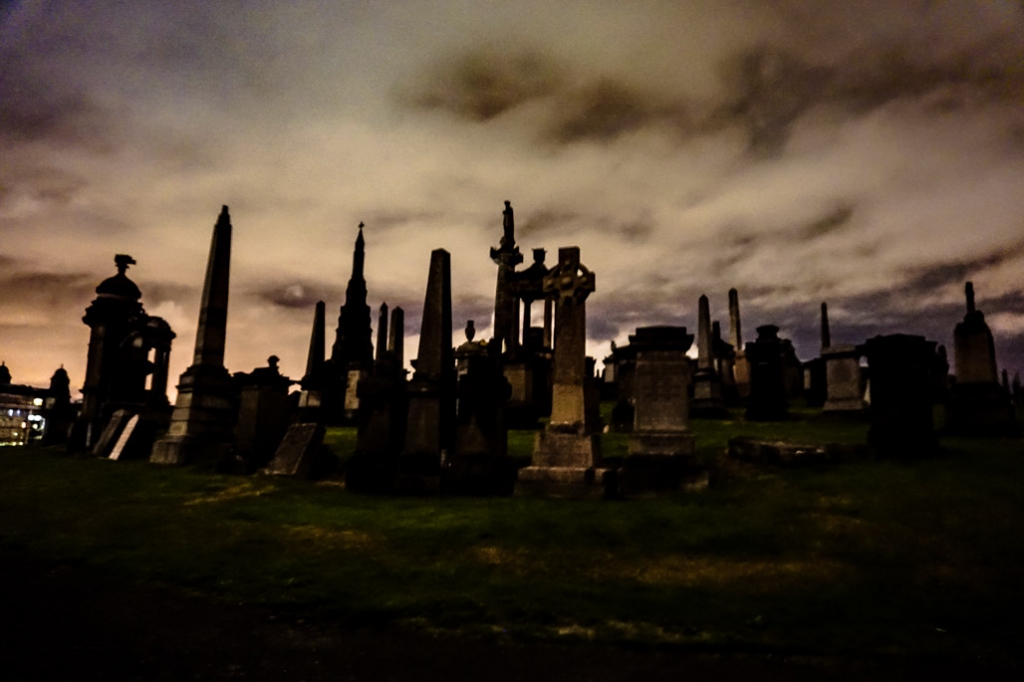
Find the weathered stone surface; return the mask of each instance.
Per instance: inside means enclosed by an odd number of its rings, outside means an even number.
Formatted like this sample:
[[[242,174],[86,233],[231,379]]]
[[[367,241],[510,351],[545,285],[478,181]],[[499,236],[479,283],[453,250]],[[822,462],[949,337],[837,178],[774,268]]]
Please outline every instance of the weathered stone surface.
[[[126,425],[133,416],[132,413],[126,410],[117,410],[112,415],[105,425],[100,435],[96,440],[94,445],[90,453],[95,456],[106,458],[110,456],[120,436]]]
[[[863,384],[859,362],[860,355],[855,346],[838,344],[822,350],[822,357],[825,363],[827,397],[823,407],[824,412],[859,412],[865,409],[863,397]]]
[[[565,467],[531,466],[519,470],[516,485],[516,494],[524,496],[578,498],[592,497],[618,497],[617,473],[610,469],[590,467]]]
[[[265,474],[272,475],[302,477],[307,477],[314,464],[316,458],[320,452],[325,432],[323,425],[315,423],[299,423],[290,425],[272,460],[263,471]]]

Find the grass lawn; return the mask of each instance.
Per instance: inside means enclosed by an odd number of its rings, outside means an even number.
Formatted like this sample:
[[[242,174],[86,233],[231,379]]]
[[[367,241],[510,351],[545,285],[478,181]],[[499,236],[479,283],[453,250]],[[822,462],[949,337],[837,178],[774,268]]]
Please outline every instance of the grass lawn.
[[[114,462],[77,457],[46,449],[0,448],[0,556],[100,573],[137,584],[165,586],[220,599],[261,604],[298,618],[325,619],[355,626],[402,625],[423,630],[471,636],[584,640],[700,649],[979,658],[996,665],[1015,663],[1024,637],[1024,440],[944,440],[940,456],[918,462],[868,461],[781,471],[766,469],[703,492],[621,502],[502,499],[372,497],[349,494],[337,483],[216,475],[200,467],[158,468],[143,462]],[[701,456],[717,458],[729,436],[750,435],[814,442],[864,442],[865,424],[824,419],[806,409],[792,422],[764,425],[696,420],[693,426]],[[331,430],[328,441],[343,460],[354,442],[352,430]],[[532,432],[511,433],[512,456],[529,457]],[[624,454],[623,436],[607,434],[605,452]]]

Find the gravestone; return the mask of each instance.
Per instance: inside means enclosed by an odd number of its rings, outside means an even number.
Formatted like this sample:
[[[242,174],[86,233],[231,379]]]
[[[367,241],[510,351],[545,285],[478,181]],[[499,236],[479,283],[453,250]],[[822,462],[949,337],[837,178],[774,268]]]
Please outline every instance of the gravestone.
[[[746,344],[745,355],[750,369],[750,391],[746,413],[746,419],[752,421],[776,421],[788,419],[788,413],[783,361],[783,349],[781,341],[778,337],[778,327],[773,325],[765,325],[757,328],[758,336],[755,342]]]
[[[936,343],[927,341],[921,336],[895,334],[871,338],[858,350],[867,356],[871,381],[871,400],[869,410],[870,425],[868,441],[881,455],[903,458],[914,458],[931,454],[938,447],[934,428],[929,374]]]
[[[127,410],[116,410],[108,420],[95,443],[90,452],[91,455],[104,458],[109,458],[121,434],[129,421],[134,416]]]
[[[272,459],[262,473],[270,475],[288,476],[304,478],[308,476],[321,450],[325,433],[324,425],[315,423],[297,423],[289,426],[287,431]]]
[[[123,429],[109,455],[109,459],[114,460],[120,460],[129,450],[128,445],[135,431],[139,421],[138,415],[132,415]]]
[[[224,460],[230,458],[236,412],[236,395],[228,372],[223,363],[225,346],[229,285],[232,229],[228,207],[224,205],[214,228],[202,297],[193,363],[180,377],[176,402],[167,434],[154,445],[150,461],[159,464],[180,465],[195,460]]]
[[[405,444],[398,465],[398,487],[402,493],[433,493],[439,491],[441,467],[451,451],[454,432],[455,390],[452,350],[451,274],[450,254],[442,248],[432,251],[420,335],[418,355],[414,365],[415,372],[408,386],[408,413]]]
[[[967,311],[962,322],[957,324],[954,331],[954,354],[956,381],[952,388],[947,415],[947,432],[963,436],[1013,436],[1018,433],[1013,406],[1009,398],[998,384],[995,351],[993,337],[981,311],[976,309],[972,282],[966,282],[965,289],[967,304]]]
[[[442,487],[445,492],[460,494],[510,494],[515,480],[515,468],[507,456],[507,431],[505,423],[505,408],[512,390],[501,370],[497,357],[489,352],[483,343],[474,341],[475,329],[471,319],[466,326],[466,341],[455,350],[457,373],[457,410],[453,452],[442,470]]]
[[[532,465],[520,470],[516,487],[517,494],[536,495],[604,495],[606,486],[612,483],[611,472],[601,467],[600,439],[586,429],[585,383],[586,379],[585,345],[586,341],[586,299],[595,289],[595,275],[580,262],[580,251],[578,247],[559,248],[559,262],[544,279],[544,288],[555,300],[555,337],[551,419],[547,427],[536,436]]]
[[[628,455],[622,468],[622,485],[626,495],[645,491],[679,489],[689,471],[696,469],[694,439],[689,427],[688,386],[690,382],[690,370],[686,352],[693,342],[693,335],[687,334],[685,327],[647,327],[637,329],[637,334],[629,338],[636,351],[634,386],[635,407],[633,428],[628,438]]]
[[[855,345],[835,344],[822,350],[822,358],[825,364],[826,376],[826,400],[823,407],[823,412],[862,412],[865,407],[863,396],[863,384],[859,362],[860,355]]]
[[[234,380],[239,390],[239,408],[235,431],[233,454],[241,471],[250,472],[266,465],[274,455],[288,428],[290,407],[289,388],[293,382],[278,370],[279,358],[270,355],[267,367],[258,368],[247,374],[239,373],[235,375]]]
[[[724,418],[728,414],[724,406],[721,379],[714,366],[712,328],[711,324],[708,298],[703,294],[699,299],[698,312],[698,350],[697,371],[693,379],[694,396],[690,409],[691,416],[711,418]]]
[[[735,372],[736,350],[732,344],[725,341],[721,336],[721,329],[718,321],[713,321],[712,326],[712,353],[714,360],[714,367],[720,378],[722,387],[722,395],[725,406],[734,407],[739,404],[739,396],[735,378]]]

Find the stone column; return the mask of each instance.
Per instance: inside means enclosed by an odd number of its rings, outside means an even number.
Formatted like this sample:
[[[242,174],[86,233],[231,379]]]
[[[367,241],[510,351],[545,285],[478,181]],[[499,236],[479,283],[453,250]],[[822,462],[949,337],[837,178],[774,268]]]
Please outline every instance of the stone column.
[[[496,344],[497,352],[511,351],[514,344],[514,326],[518,324],[514,311],[515,297],[510,288],[511,277],[515,270],[516,265],[523,262],[523,256],[515,243],[514,232],[514,212],[509,201],[506,200],[503,215],[503,234],[498,249],[491,248],[490,256],[498,266],[495,300],[494,326],[492,343]]]
[[[559,248],[559,264],[544,277],[543,291],[555,299],[555,316],[554,362],[551,419],[546,429],[538,434],[531,466],[520,471],[517,492],[524,494],[559,495],[604,494],[608,470],[600,468],[600,442],[597,436],[587,432],[585,394],[586,364],[586,299],[595,289],[595,275],[580,262],[580,251],[578,247]]]
[[[454,369],[453,365],[450,254],[442,248],[432,251],[414,376],[409,385],[409,404],[405,446],[399,462],[399,490],[406,492],[438,492],[440,483],[440,470],[452,446],[454,421]]]
[[[552,348],[552,327],[553,305],[553,300],[550,298],[544,298],[543,344],[545,348]]]
[[[162,464],[183,464],[195,459],[224,459],[230,452],[236,413],[235,396],[228,372],[223,363],[226,334],[232,230],[228,208],[224,205],[214,228],[202,298],[193,364],[180,377],[177,400],[167,435],[154,445],[150,461]]]
[[[821,322],[820,335],[821,347],[823,350],[828,348],[831,346],[831,342],[829,322],[827,306],[827,302],[821,302]]]
[[[376,361],[381,361],[387,351],[388,333],[388,307],[385,301],[379,309],[376,350]]]
[[[389,336],[387,346],[389,351],[392,355],[399,370],[399,376],[404,372],[404,336],[405,332],[404,319],[404,311],[401,307],[397,307],[392,310],[389,331]]]
[[[733,372],[736,384],[736,388],[739,398],[744,399],[750,395],[750,370],[745,351],[745,347],[742,337],[738,293],[736,289],[732,287],[729,291],[730,335],[730,342],[735,348],[735,358]]]
[[[725,410],[722,392],[721,379],[714,367],[713,348],[709,304],[708,298],[703,294],[699,299],[698,310],[698,368],[694,378],[694,399],[691,408],[691,415],[712,418],[724,418],[729,413]]]

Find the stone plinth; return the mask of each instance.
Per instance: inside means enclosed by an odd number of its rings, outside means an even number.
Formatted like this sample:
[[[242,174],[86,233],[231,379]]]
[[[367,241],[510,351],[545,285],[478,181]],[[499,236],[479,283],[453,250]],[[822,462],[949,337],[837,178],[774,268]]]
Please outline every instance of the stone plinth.
[[[225,367],[194,366],[183,372],[178,385],[178,395],[167,434],[154,444],[150,461],[159,464],[179,465],[198,460],[224,461],[232,452],[233,430],[236,418],[235,391]]]
[[[859,412],[864,410],[864,405],[861,372],[859,361],[860,355],[855,346],[843,345],[835,345],[822,351],[822,358],[825,363],[827,397],[823,407],[823,412]]]
[[[936,345],[920,336],[896,334],[869,339],[859,350],[868,358],[871,390],[869,443],[883,455],[905,458],[920,457],[931,453],[938,447],[934,429],[929,374]]]

